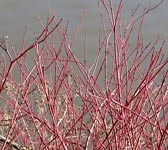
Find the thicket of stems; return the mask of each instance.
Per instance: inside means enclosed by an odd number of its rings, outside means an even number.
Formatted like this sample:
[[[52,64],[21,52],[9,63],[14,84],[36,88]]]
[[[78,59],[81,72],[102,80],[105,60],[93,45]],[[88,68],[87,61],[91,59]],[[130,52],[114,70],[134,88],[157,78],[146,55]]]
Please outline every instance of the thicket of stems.
[[[97,52],[91,66],[88,65],[86,54],[90,52],[86,49],[87,41],[87,36],[85,36],[83,50],[83,60],[79,59],[75,54],[73,48],[81,26],[86,14],[86,9],[84,9],[81,19],[71,39],[67,38],[69,20],[64,28],[63,21],[58,19],[54,16],[48,18],[46,25],[40,20],[43,30],[29,47],[25,49],[26,35],[26,29],[21,48],[17,50],[10,46],[7,40],[1,42],[0,83],[0,142],[1,150],[11,149],[31,149],[48,150],[63,149],[67,150],[72,149],[94,149],[98,150],[109,149],[164,149],[168,148],[168,65],[168,58],[164,57],[163,50],[166,40],[158,47],[159,37],[154,42],[146,43],[143,37],[142,28],[145,15],[161,4],[163,0],[159,3],[153,6],[150,3],[148,8],[144,9],[143,13],[137,17],[136,13],[139,7],[135,8],[131,13],[130,20],[124,24],[121,18],[122,10],[124,2],[121,0],[115,9],[112,0],[99,0],[98,4],[103,30],[98,33],[98,47]],[[130,44],[133,37],[134,45]],[[20,75],[15,77],[14,72]],[[27,59],[32,56],[32,60]],[[135,37],[134,31],[137,33]]]

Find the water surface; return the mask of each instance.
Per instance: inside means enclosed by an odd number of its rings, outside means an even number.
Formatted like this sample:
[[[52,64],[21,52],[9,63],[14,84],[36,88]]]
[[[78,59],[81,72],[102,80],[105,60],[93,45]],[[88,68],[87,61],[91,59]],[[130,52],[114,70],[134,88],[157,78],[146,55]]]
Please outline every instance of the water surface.
[[[70,19],[69,32],[70,36],[72,36],[76,26],[79,22],[82,12],[87,5],[87,14],[79,35],[78,36],[78,40],[75,44],[75,51],[81,53],[80,50],[84,37],[84,33],[87,32],[88,38],[88,45],[87,47],[91,53],[97,49],[98,38],[98,31],[102,28],[98,8],[98,4],[96,0],[61,0],[59,1],[53,0],[2,0],[0,2],[0,35],[6,34],[9,36],[9,40],[11,44],[15,47],[20,47],[25,27],[26,26],[28,27],[27,38],[27,46],[34,38],[34,33],[42,30],[37,18],[39,16],[45,23],[47,17],[50,13],[50,10],[54,10],[58,19],[63,17],[63,24],[65,24],[68,19]],[[165,0],[160,6],[151,12],[147,14],[144,24],[143,29],[144,39],[147,41],[155,40],[160,33],[162,39],[168,38],[168,15],[167,11],[168,5],[168,1]],[[123,10],[122,17],[125,21],[129,18],[131,9],[136,7],[139,3],[141,4],[139,14],[142,13],[143,9],[149,5],[149,1],[145,0],[124,0],[124,6]],[[152,6],[160,1],[159,0],[152,0]],[[115,7],[117,6],[118,0],[113,1]],[[167,43],[163,52],[168,56],[166,48]]]

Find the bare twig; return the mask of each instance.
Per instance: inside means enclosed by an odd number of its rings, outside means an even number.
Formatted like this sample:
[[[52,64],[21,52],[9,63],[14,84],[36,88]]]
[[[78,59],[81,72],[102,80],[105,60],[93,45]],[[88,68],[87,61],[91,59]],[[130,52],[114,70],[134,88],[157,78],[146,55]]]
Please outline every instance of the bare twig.
[[[17,143],[12,141],[1,135],[0,136],[0,142],[4,142],[2,143],[6,142],[8,144],[12,147],[16,149],[17,150],[27,150],[29,149]]]

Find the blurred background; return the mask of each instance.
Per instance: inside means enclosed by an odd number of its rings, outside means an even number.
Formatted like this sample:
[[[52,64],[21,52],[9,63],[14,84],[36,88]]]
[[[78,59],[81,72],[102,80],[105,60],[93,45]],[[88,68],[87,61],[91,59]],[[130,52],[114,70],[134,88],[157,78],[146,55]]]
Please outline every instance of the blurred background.
[[[10,44],[11,44],[16,48],[14,49],[21,47],[21,42],[23,38],[24,31],[26,26],[28,27],[27,35],[27,39],[26,46],[33,41],[36,33],[42,31],[41,25],[38,20],[38,15],[45,24],[46,22],[48,14],[49,16],[54,10],[58,19],[63,18],[63,24],[65,25],[68,19],[70,19],[69,30],[69,36],[71,37],[74,32],[77,25],[79,23],[82,12],[87,5],[87,12],[85,20],[83,23],[82,27],[78,36],[78,40],[75,44],[74,50],[80,53],[81,45],[83,46],[84,37],[84,33],[87,32],[88,41],[87,48],[89,52],[94,54],[94,50],[97,50],[98,40],[98,31],[102,29],[97,0],[52,0],[0,0],[0,36],[8,35]],[[144,21],[143,32],[143,36],[145,41],[155,40],[160,33],[162,39],[168,40],[168,14],[167,10],[168,6],[168,1],[165,0],[161,5],[152,11],[147,14]],[[136,8],[137,5],[140,4],[139,15],[143,12],[144,7],[147,7],[150,1],[151,0],[124,0],[124,4],[122,16],[123,21],[127,21],[129,18],[131,9]],[[117,6],[119,0],[113,0],[114,6]],[[152,0],[152,5],[157,3],[161,0]],[[168,55],[166,48],[168,45],[167,43],[164,50],[165,55]]]

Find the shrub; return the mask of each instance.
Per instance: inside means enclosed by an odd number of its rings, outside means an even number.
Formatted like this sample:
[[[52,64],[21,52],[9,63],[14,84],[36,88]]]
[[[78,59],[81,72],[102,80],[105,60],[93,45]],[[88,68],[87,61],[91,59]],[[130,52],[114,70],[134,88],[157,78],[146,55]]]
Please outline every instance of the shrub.
[[[73,47],[82,23],[86,13],[86,8],[82,15],[81,20],[71,40],[68,40],[67,35],[69,22],[68,21],[66,27],[62,27],[62,19],[58,20],[55,16],[48,18],[46,25],[41,24],[44,29],[35,39],[33,43],[25,49],[26,35],[25,31],[23,42],[20,49],[16,50],[12,47],[9,48],[6,36],[1,42],[1,48],[3,51],[1,57],[1,65],[0,76],[1,80],[0,87],[0,100],[1,104],[0,111],[0,142],[2,150],[7,149],[37,149],[41,150],[58,149],[139,149],[166,149],[168,146],[168,121],[167,117],[168,113],[168,88],[167,84],[168,70],[168,58],[165,58],[162,52],[165,42],[165,40],[158,49],[158,37],[154,43],[145,43],[142,34],[142,27],[145,15],[150,11],[160,5],[162,1],[156,5],[148,8],[137,18],[135,17],[138,7],[131,12],[130,21],[124,25],[121,19],[123,1],[121,0],[115,11],[112,1],[100,0],[98,3],[101,21],[102,21],[103,31],[98,33],[98,48],[95,57],[91,66],[87,65],[86,53],[90,53],[86,49],[86,45],[87,37],[84,41],[84,45],[83,60],[78,59],[74,53]],[[135,45],[130,44],[131,38],[134,38]],[[31,62],[27,59],[33,55]],[[18,76],[13,75],[16,71]],[[133,35],[136,31],[137,36]]]

